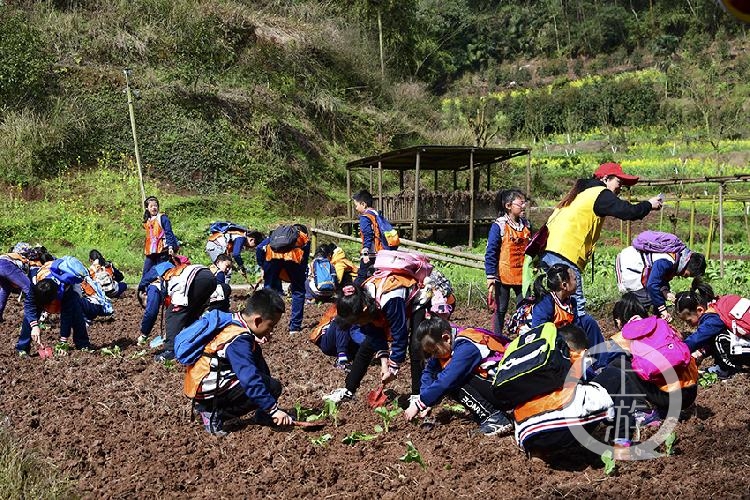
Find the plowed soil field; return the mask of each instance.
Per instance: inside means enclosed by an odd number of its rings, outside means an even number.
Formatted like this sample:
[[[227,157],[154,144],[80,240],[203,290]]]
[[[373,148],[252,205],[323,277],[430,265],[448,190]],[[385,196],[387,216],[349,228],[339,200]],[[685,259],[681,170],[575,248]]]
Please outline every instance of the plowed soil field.
[[[152,354],[134,345],[142,312],[131,291],[117,302],[113,321],[96,321],[89,332],[96,347],[121,347],[121,358],[77,351],[45,361],[36,356],[18,360],[13,349],[22,306],[12,299],[0,328],[6,344],[0,352],[3,382],[0,386],[0,416],[13,432],[75,481],[79,494],[91,498],[193,497],[214,498],[414,498],[517,498],[563,496],[582,497],[638,498],[657,495],[663,498],[750,497],[750,416],[749,399],[750,381],[745,373],[702,390],[689,419],[677,425],[676,455],[648,461],[619,462],[614,476],[607,476],[598,457],[571,451],[549,463],[530,460],[517,448],[512,437],[486,437],[475,434],[476,425],[466,416],[441,407],[436,411],[437,425],[429,432],[398,417],[388,433],[350,447],[341,440],[355,430],[371,433],[380,420],[365,402],[366,390],[376,385],[377,369],[372,367],[356,400],[342,405],[338,427],[331,423],[322,431],[284,430],[257,425],[250,418],[234,423],[234,431],[224,438],[212,437],[191,417],[191,404],[182,394],[182,368],[169,369],[152,361]],[[284,318],[264,352],[274,376],[283,381],[282,407],[302,406],[321,408],[321,395],[343,384],[343,374],[307,340],[306,333],[322,314],[323,306],[307,306],[304,336],[290,338]],[[460,324],[489,327],[487,312],[458,310],[454,318]],[[412,441],[428,467],[398,460],[406,451],[406,441]],[[396,395],[408,395],[408,368],[392,387]],[[328,432],[333,437],[326,447],[314,446],[310,440]],[[58,326],[54,321],[45,333],[46,343],[54,343]]]

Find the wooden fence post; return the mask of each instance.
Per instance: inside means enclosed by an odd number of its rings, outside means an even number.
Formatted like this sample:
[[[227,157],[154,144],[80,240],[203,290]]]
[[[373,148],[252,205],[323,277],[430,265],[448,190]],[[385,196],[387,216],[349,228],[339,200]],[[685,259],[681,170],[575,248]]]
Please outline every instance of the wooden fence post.
[[[719,249],[720,271],[720,277],[723,278],[724,276],[724,217],[723,202],[724,184],[720,182],[719,187],[719,209],[718,207],[719,215]]]

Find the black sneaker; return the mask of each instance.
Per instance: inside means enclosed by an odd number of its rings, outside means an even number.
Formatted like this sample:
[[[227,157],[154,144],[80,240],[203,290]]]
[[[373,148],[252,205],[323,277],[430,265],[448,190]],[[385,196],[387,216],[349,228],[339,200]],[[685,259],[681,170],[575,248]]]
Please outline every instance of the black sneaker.
[[[506,435],[512,432],[514,428],[512,423],[509,420],[504,413],[499,411],[494,413],[481,423],[479,428],[479,432],[487,436],[502,435]]]
[[[175,359],[175,355],[174,351],[170,350],[166,350],[159,353],[154,356],[154,361],[158,363],[163,363],[170,360],[174,360]]]

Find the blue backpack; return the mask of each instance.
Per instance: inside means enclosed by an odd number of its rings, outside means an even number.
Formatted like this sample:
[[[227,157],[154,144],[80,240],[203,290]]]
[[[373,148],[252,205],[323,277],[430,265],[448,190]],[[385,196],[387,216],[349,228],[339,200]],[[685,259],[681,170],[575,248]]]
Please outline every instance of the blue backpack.
[[[177,334],[175,338],[174,345],[175,359],[183,365],[188,366],[193,364],[201,357],[207,344],[218,334],[220,330],[234,322],[233,314],[217,310],[213,310],[205,313],[193,323],[186,327]]]
[[[52,262],[50,269],[51,274],[62,283],[70,285],[78,284],[82,283],[85,278],[89,276],[88,269],[77,258],[70,256],[64,256]]]
[[[246,227],[229,221],[218,221],[211,223],[208,230],[209,234],[218,233],[225,233],[231,231],[237,231],[246,232],[250,230]]]
[[[315,286],[320,295],[332,296],[335,291],[337,278],[335,269],[332,263],[324,257],[316,257],[313,262],[313,275]]]

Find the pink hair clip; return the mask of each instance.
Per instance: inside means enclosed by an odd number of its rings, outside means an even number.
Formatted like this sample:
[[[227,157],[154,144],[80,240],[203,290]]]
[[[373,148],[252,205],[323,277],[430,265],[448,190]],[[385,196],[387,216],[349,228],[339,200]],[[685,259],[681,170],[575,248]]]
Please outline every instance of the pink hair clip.
[[[352,285],[347,285],[342,288],[343,295],[346,296],[350,296],[354,294],[356,290],[354,286]]]

